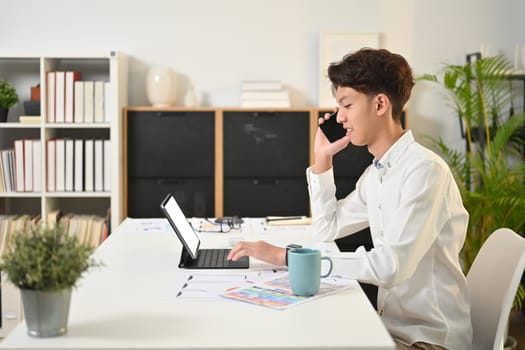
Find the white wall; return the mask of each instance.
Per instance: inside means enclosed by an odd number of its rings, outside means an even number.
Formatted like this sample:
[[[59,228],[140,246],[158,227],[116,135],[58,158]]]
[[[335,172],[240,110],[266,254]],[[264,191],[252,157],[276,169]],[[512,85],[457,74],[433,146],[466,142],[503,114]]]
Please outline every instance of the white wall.
[[[293,106],[316,106],[318,98],[318,35],[320,31],[380,32],[383,47],[403,54],[411,64],[416,75],[424,73],[436,73],[442,62],[463,63],[465,53],[479,51],[481,41],[495,52],[502,51],[513,57],[515,43],[525,44],[524,30],[519,28],[525,9],[525,2],[521,0],[371,0],[367,1],[347,0],[137,0],[129,1],[107,0],[0,0],[0,55],[20,54],[55,55],[98,53],[104,54],[111,50],[118,50],[130,55],[129,104],[137,106],[148,104],[145,94],[145,77],[149,67],[155,65],[171,66],[177,73],[179,81],[177,104],[182,104],[184,94],[189,84],[193,84],[202,103],[211,106],[239,106],[240,81],[247,79],[279,79],[291,91]],[[410,103],[409,122],[417,135],[432,134],[462,146],[457,129],[457,119],[444,108],[444,101],[433,89],[420,83],[415,90]]]

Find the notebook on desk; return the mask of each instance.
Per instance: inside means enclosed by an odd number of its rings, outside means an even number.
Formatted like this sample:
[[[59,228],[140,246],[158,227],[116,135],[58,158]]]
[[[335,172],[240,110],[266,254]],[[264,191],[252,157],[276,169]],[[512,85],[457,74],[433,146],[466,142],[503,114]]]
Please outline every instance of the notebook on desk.
[[[179,267],[191,269],[241,269],[249,267],[249,261],[248,257],[244,257],[236,261],[231,261],[225,260],[230,249],[200,249],[200,240],[185,216],[172,194],[168,194],[161,204],[160,207],[177,236],[183,245]]]

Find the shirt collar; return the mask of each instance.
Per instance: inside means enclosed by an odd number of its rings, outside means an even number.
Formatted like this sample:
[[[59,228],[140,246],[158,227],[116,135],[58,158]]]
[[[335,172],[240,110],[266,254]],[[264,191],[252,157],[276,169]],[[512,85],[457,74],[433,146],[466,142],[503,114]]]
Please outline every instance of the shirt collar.
[[[380,160],[374,158],[373,164],[378,171],[381,172],[381,175],[384,176],[389,168],[393,167],[408,146],[415,141],[411,130],[406,130],[403,134],[387,151]]]

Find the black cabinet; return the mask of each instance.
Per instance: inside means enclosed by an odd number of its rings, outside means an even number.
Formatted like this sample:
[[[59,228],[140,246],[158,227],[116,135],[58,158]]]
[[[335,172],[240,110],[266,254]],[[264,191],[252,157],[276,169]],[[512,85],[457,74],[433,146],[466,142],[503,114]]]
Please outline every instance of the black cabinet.
[[[309,205],[305,171],[309,164],[310,126],[310,111],[224,111],[224,215],[233,215],[257,217],[271,215],[309,215]]]
[[[211,111],[171,111],[128,111],[127,116],[127,215],[131,217],[162,217],[159,205],[167,193],[173,193],[186,216],[210,217],[214,215],[215,127],[215,113]]]
[[[226,215],[237,215],[247,217],[310,215],[310,209],[305,170],[310,165],[313,148],[313,134],[316,130],[316,119],[324,112],[315,108],[279,109],[208,108],[204,107],[192,109],[173,107],[162,109],[147,107],[130,107],[124,112],[124,171],[125,193],[124,216],[137,217],[163,217],[158,205],[168,192],[173,193],[187,217],[216,217]],[[334,157],[334,171],[338,200],[352,191],[358,178],[373,159],[366,148],[351,145]],[[361,244],[371,248],[371,241],[363,239],[361,234],[337,242],[342,250],[351,250]]]

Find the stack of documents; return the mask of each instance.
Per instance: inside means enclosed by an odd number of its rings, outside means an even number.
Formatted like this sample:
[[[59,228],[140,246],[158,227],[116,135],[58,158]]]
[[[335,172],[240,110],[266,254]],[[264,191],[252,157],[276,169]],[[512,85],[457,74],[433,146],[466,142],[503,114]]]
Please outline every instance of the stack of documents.
[[[310,225],[312,221],[313,220],[309,217],[303,216],[267,216],[266,219],[267,224],[273,226],[277,226],[298,225]]]

